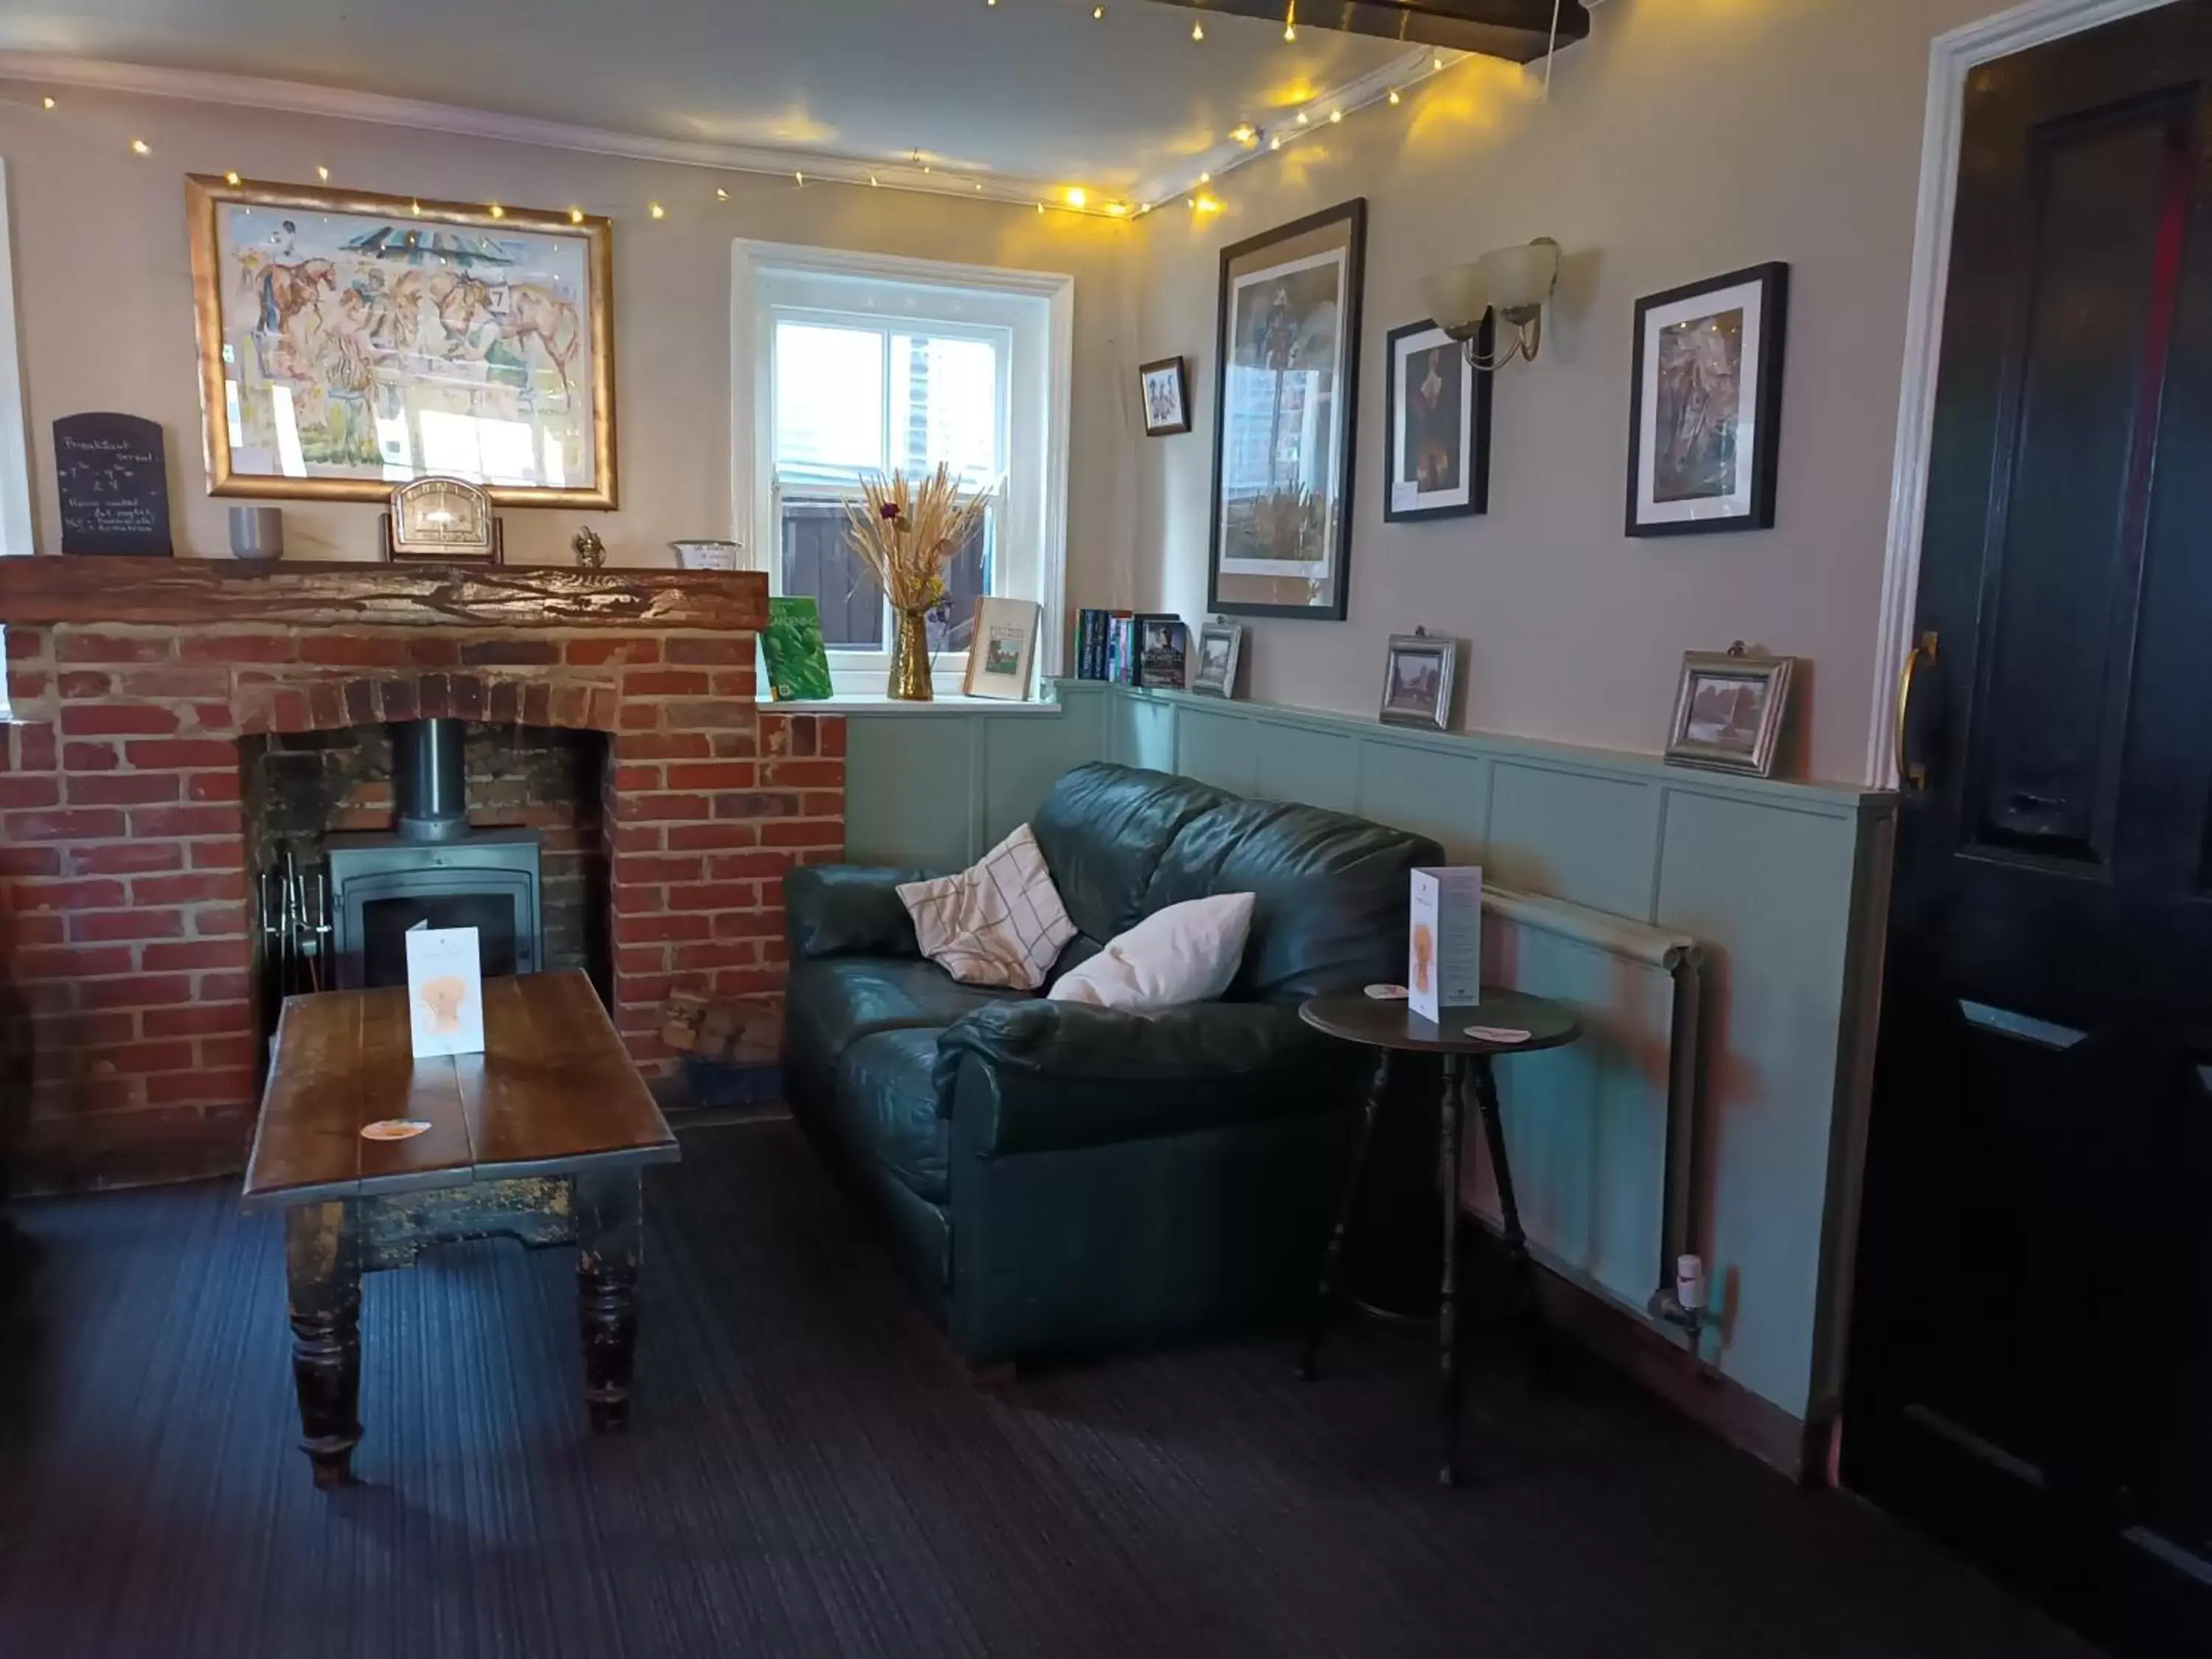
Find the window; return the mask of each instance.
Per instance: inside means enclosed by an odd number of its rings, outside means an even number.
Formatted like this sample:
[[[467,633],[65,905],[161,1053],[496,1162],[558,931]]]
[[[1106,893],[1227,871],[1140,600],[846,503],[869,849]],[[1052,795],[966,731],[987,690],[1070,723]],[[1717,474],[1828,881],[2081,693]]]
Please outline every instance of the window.
[[[840,691],[881,691],[891,635],[888,607],[876,580],[846,543],[844,505],[868,479],[902,469],[911,479],[947,464],[967,489],[995,489],[988,513],[947,568],[948,598],[928,623],[940,685],[962,673],[976,599],[989,595],[1032,599],[1054,617],[1060,590],[1065,455],[1066,329],[1073,283],[1066,278],[740,243],[736,287],[743,317],[736,337],[753,343],[756,374],[735,377],[751,409],[737,411],[736,430],[752,428],[755,544],[775,593],[815,598]],[[1057,623],[1048,621],[1040,639],[1047,673],[1056,670]]]

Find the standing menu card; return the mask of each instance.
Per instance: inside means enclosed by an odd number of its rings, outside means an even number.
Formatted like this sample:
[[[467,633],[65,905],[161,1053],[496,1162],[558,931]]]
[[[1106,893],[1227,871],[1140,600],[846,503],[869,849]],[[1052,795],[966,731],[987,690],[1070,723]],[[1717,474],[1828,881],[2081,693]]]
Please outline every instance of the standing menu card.
[[[471,927],[435,930],[421,921],[405,933],[412,1052],[418,1058],[483,1053],[485,1048],[478,929]]]
[[[1434,1023],[1441,1020],[1443,1008],[1474,1006],[1480,1000],[1482,874],[1480,866],[1415,869],[1411,875],[1411,926],[1409,933],[1408,1006],[1413,1012]]]

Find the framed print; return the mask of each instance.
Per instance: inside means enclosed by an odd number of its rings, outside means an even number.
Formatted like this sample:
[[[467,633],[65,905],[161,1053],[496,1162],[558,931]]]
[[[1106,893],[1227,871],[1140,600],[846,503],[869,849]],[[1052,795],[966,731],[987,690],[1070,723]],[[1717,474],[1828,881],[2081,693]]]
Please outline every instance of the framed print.
[[[1449,728],[1459,648],[1457,641],[1432,635],[1419,629],[1413,635],[1393,635],[1389,642],[1384,689],[1378,716],[1382,723],[1442,732]]]
[[[1385,521],[1401,522],[1484,514],[1487,506],[1492,376],[1469,363],[1464,346],[1425,320],[1392,331],[1388,337]],[[1486,358],[1492,351],[1492,321],[1486,316],[1475,347]]]
[[[605,218],[191,176],[187,194],[210,493],[221,496],[381,501],[395,485],[430,475],[481,484],[499,506],[617,507],[611,295],[611,222]]]
[[[1342,621],[1346,615],[1366,203],[1357,198],[1224,249],[1221,257],[1208,610],[1224,613]]]
[[[982,597],[976,600],[963,687],[965,696],[1018,702],[1028,699],[1042,608],[1036,602],[1016,599]]]
[[[1181,356],[1141,365],[1139,368],[1139,384],[1146,436],[1160,437],[1187,433],[1191,429],[1188,411],[1187,360]]]
[[[1792,659],[1748,654],[1739,643],[1726,653],[1689,653],[1685,655],[1670,737],[1665,757],[1668,763],[1770,776],[1772,773],[1790,686]]]
[[[1195,694],[1231,700],[1236,696],[1244,629],[1243,623],[1212,622],[1200,624],[1196,653],[1196,663],[1189,689]]]
[[[1658,536],[1772,528],[1774,518],[1789,269],[1785,264],[1769,264],[1640,300],[1637,305],[1626,532],[1629,536]]]

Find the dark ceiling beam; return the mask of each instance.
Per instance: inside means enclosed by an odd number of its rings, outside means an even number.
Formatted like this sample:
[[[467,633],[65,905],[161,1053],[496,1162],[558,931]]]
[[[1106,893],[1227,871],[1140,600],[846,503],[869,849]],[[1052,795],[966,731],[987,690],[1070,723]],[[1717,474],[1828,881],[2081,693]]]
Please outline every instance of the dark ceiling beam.
[[[1526,64],[1547,56],[1552,39],[1554,0],[1299,0],[1295,8],[1296,24],[1434,47],[1480,53]],[[1291,0],[1164,0],[1188,9],[1282,21],[1291,13]],[[1582,0],[1563,0],[1558,7],[1558,42],[1563,46],[1583,40],[1589,31],[1589,19]]]

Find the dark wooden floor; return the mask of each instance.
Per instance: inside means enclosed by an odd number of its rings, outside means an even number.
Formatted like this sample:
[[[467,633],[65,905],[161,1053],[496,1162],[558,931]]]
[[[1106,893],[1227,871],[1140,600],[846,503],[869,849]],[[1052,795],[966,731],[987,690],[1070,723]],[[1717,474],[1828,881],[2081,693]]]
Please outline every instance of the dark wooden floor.
[[[744,1656],[1480,1656],[1484,1658],[2057,1656],[2089,1652],[1936,1548],[1845,1497],[1802,1492],[1607,1375],[1537,1390],[1501,1355],[1479,1356],[1468,1419],[1485,1484],[1452,1494],[1432,1486],[1426,1353],[1407,1330],[1349,1330],[1321,1383],[1299,1386],[1283,1338],[1249,1338],[1037,1374],[1002,1396],[975,1393],[787,1123],[690,1131],[684,1164],[649,1173],[639,1411],[629,1437],[593,1443],[583,1429],[570,1259],[495,1243],[457,1247],[368,1285],[361,1486],[319,1495],[294,1448],[277,1227],[239,1217],[225,1186],[51,1201],[17,1210],[33,1259],[26,1291],[0,1307],[0,1656],[244,1659]]]

